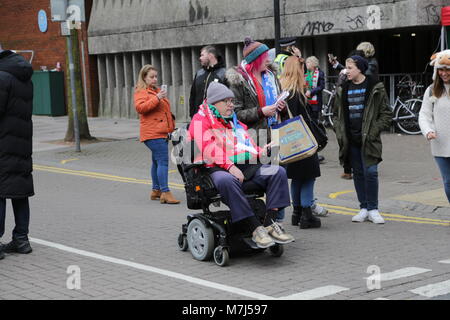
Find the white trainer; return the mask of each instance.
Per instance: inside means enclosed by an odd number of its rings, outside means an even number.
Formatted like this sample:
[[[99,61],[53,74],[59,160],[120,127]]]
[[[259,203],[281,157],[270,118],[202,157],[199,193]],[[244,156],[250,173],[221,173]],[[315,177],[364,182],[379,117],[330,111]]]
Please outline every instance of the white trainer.
[[[327,209],[315,203],[311,206],[312,213],[317,216],[321,217],[325,217],[328,216],[329,213]]]
[[[366,208],[362,208],[358,214],[352,217],[352,222],[363,222],[367,220],[368,216],[368,212]]]
[[[368,219],[372,222],[376,224],[384,224],[385,222],[385,221],[377,209],[372,210],[368,211]]]

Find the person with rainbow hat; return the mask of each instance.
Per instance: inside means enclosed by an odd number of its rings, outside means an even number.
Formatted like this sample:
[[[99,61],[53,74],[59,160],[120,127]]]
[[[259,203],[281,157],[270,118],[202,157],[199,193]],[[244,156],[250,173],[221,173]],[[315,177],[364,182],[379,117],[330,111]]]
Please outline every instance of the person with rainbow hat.
[[[271,125],[277,123],[279,116],[287,119],[286,104],[284,101],[276,101],[281,92],[281,87],[268,54],[269,49],[267,45],[253,40],[249,36],[244,39],[243,59],[239,66],[228,69],[226,73],[226,80],[235,96],[235,111],[238,119],[245,124],[251,129],[256,130],[258,135],[257,139],[258,145],[271,141],[271,134],[270,129]],[[281,223],[284,219],[284,209],[278,213],[277,221]]]

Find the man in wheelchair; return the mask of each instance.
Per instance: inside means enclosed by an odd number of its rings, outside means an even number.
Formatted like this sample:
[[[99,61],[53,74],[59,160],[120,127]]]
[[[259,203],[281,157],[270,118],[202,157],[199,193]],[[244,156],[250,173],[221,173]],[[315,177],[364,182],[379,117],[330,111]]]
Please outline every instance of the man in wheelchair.
[[[234,93],[224,85],[217,82],[212,82],[207,89],[206,102],[202,104],[189,125],[189,139],[193,139],[199,150],[199,155],[195,158],[195,162],[203,161],[211,178],[223,201],[230,209],[233,228],[253,235],[252,239],[259,248],[266,248],[278,243],[284,244],[294,241],[293,237],[284,231],[283,227],[276,221],[277,211],[290,205],[288,182],[286,173],[284,168],[276,165],[264,165],[257,160],[266,155],[269,145],[259,148],[250,136],[245,125],[237,120],[233,103]],[[254,183],[266,192],[266,211],[264,219],[257,219],[247,200],[243,188],[244,181]]]

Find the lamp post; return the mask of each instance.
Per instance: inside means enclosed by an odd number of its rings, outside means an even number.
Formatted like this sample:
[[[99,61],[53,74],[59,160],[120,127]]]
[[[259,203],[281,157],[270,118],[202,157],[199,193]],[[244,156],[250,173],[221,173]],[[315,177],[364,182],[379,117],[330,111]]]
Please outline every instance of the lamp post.
[[[275,40],[275,46],[276,54],[279,54],[281,50],[279,41],[280,39],[280,5],[279,0],[274,0],[274,12]]]

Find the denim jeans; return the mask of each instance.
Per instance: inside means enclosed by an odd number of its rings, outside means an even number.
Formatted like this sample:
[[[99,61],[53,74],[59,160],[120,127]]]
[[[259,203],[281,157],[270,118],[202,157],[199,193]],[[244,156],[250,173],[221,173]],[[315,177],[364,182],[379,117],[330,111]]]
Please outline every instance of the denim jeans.
[[[360,203],[360,209],[365,208],[370,211],[371,210],[378,209],[378,190],[379,186],[378,181],[378,176],[377,165],[366,167],[363,160],[362,152],[361,148],[351,146],[351,163],[353,170],[353,178],[354,184],[358,199]]]
[[[314,194],[314,190],[315,178],[307,180],[302,180],[292,179],[291,184],[291,192],[292,202],[294,206],[300,206],[304,208],[310,207],[315,203]]]
[[[14,214],[15,222],[15,227],[13,231],[12,237],[13,239],[28,240],[29,226],[30,214],[29,203],[28,198],[22,198],[20,199],[11,199]],[[0,238],[4,235],[5,229],[6,205],[6,199],[0,197]]]
[[[151,176],[152,180],[152,188],[155,190],[159,190],[162,192],[166,192],[170,191],[168,187],[168,168],[169,164],[168,145],[168,140],[161,138],[159,139],[151,139],[144,142],[147,147],[151,150],[152,156]]]
[[[444,185],[444,189],[448,200],[450,203],[450,157],[435,157],[435,160],[440,170]]]

